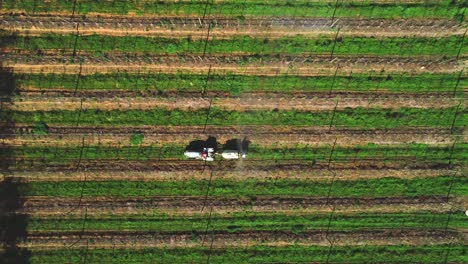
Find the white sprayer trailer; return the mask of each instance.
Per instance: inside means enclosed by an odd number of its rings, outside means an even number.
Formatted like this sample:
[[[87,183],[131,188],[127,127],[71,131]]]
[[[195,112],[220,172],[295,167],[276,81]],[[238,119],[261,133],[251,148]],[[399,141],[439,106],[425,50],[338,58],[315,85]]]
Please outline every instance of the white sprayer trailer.
[[[197,159],[207,161],[214,161],[214,156],[219,154],[214,152],[214,148],[202,148],[204,149],[200,152],[196,151],[187,151],[183,154],[189,159]],[[224,150],[221,154],[222,158],[227,160],[231,160],[235,159],[246,158],[246,153],[242,152],[238,152],[237,150]]]
[[[235,159],[246,158],[246,153],[242,152],[239,152],[235,150],[224,150],[221,155],[223,158],[228,160]]]

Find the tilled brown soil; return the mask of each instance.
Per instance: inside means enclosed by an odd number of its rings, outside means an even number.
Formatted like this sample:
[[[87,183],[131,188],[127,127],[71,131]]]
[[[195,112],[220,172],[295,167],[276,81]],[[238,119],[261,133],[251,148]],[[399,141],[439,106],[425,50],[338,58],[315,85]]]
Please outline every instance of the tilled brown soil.
[[[145,172],[133,171],[113,171],[109,172],[105,171],[69,172],[15,172],[14,177],[26,182],[31,181],[65,181],[69,180],[80,181],[84,179],[91,181],[122,180],[133,181],[180,181],[196,179],[198,180],[221,179],[237,180],[256,179],[260,180],[271,179],[295,179],[317,181],[346,180],[348,181],[370,179],[375,179],[387,177],[406,179],[434,177],[460,174],[457,170],[443,169],[405,169],[395,170],[389,169],[383,170],[361,169],[342,169],[338,170],[318,169],[288,170],[270,170],[256,170],[212,171],[207,170],[200,172],[187,173],[187,171],[149,171]]]
[[[246,139],[260,146],[269,147],[275,145],[279,147],[287,147],[293,144],[300,144],[317,146],[332,145],[336,142],[338,146],[364,145],[369,143],[382,144],[395,144],[418,143],[437,145],[443,145],[452,144],[457,137],[459,142],[468,142],[468,134],[464,131],[434,128],[408,128],[363,130],[359,129],[349,129],[337,127],[301,126],[215,126],[143,126],[107,127],[81,126],[77,127],[54,125],[48,126],[48,135],[30,135],[34,126],[17,124],[9,130],[15,130],[17,135],[13,138],[5,138],[0,141],[3,145],[18,146],[25,144],[30,144],[53,147],[62,146],[81,146],[84,140],[85,145],[122,146],[129,145],[130,135],[142,132],[145,136],[142,146],[168,144],[166,143],[187,144],[194,139],[205,139],[209,136],[215,137],[218,143],[223,144],[228,140],[237,138]]]
[[[193,17],[146,17],[114,16],[110,17],[78,16],[73,17],[69,16],[39,15],[34,16],[8,15],[0,16],[0,28],[22,34],[42,34],[46,33],[65,34],[77,33],[82,35],[93,34],[120,36],[134,35],[141,36],[151,36],[205,38],[210,25],[210,36],[218,38],[229,37],[237,35],[247,35],[255,37],[262,37],[275,38],[287,36],[319,34],[335,34],[333,28],[340,28],[341,35],[368,36],[426,36],[430,37],[463,34],[463,26],[454,20],[436,19],[427,20],[421,19],[350,19],[342,18],[334,20],[323,18],[263,18],[257,19],[253,18],[241,19],[222,17],[201,19]]]
[[[248,55],[223,54],[215,55],[192,54],[188,55],[163,55],[159,56],[138,54],[131,55],[114,53],[110,54],[102,54],[99,58],[89,54],[63,55],[56,54],[52,55],[42,54],[38,56],[32,56],[35,54],[24,51],[18,51],[21,53],[1,53],[0,58],[4,66],[18,73],[67,73],[87,75],[87,74],[116,72],[149,73],[175,73],[183,71],[199,74],[224,74],[228,73],[239,74],[275,76],[285,74],[292,74],[300,76],[310,76],[357,73],[369,73],[374,71],[423,73],[436,72],[442,73],[449,72],[460,72],[467,62],[457,60],[453,58],[428,56],[406,57],[367,56],[363,55],[359,56],[301,55],[294,56],[284,55],[262,56],[257,57],[252,61],[253,57]],[[67,64],[59,63],[67,61]]]
[[[296,234],[289,231],[248,231],[231,233],[214,231],[196,235],[196,240],[191,232],[125,232],[121,231],[115,232],[94,232],[44,233],[36,233],[28,234],[26,241],[20,243],[19,247],[34,248],[59,248],[71,245],[75,247],[106,248],[118,248],[125,247],[140,248],[163,247],[189,247],[205,245],[209,245],[214,248],[232,246],[273,245],[316,245],[329,246],[330,244],[343,246],[358,245],[424,245],[445,244],[464,241],[465,235],[456,231],[400,229],[392,230],[333,231],[307,231]]]
[[[354,135],[351,133],[348,134],[328,133],[320,135],[307,135],[295,136],[295,134],[285,134],[281,133],[275,134],[255,134],[247,132],[240,134],[217,134],[209,133],[210,136],[216,137],[219,143],[223,143],[235,138],[241,138],[246,137],[258,146],[267,148],[272,147],[286,148],[300,144],[304,146],[315,147],[331,146],[335,143],[341,147],[351,147],[357,145],[366,145],[370,143],[383,145],[408,144],[416,143],[440,146],[444,146],[451,145],[458,138],[458,143],[466,142],[466,136],[461,136],[450,134],[401,134],[385,133],[377,134],[365,133]],[[62,147],[80,147],[84,144],[91,147],[95,146],[100,147],[112,147],[116,148],[126,146],[130,146],[129,139],[132,134],[116,134],[118,135],[106,134],[88,135],[67,133],[58,135],[39,135],[17,136],[14,138],[0,140],[0,144],[12,146],[20,147],[26,144],[30,146],[48,146],[53,153],[55,148]],[[146,135],[140,146],[161,146],[165,144],[169,144],[187,145],[191,141],[200,138],[206,138],[206,134],[187,133],[189,134],[152,134]]]
[[[262,170],[273,169],[298,170],[310,168],[317,169],[427,169],[447,169],[451,167],[447,162],[441,162],[437,159],[431,160],[427,157],[423,162],[414,157],[407,157],[399,156],[395,157],[378,158],[379,157],[354,160],[350,159],[329,162],[325,161],[298,159],[264,159],[260,160],[250,159],[239,161],[222,161],[211,163],[195,160],[190,160],[150,159],[143,161],[129,161],[125,159],[95,159],[91,160],[79,159],[55,161],[50,162],[41,158],[28,158],[20,157],[4,158],[4,160],[9,166],[9,171],[30,171],[45,170],[53,172],[58,171],[92,170],[109,171],[120,171],[125,170],[148,171],[158,170],[161,171],[192,171],[190,172],[209,170],[248,170],[257,169]]]
[[[275,135],[288,134],[292,134],[296,136],[303,135],[312,135],[333,134],[350,135],[357,136],[360,134],[373,135],[384,134],[401,135],[410,134],[414,135],[423,134],[446,134],[451,132],[449,128],[439,128],[413,127],[389,129],[372,129],[366,130],[355,128],[347,128],[322,126],[292,126],[258,125],[251,125],[239,126],[235,125],[229,126],[213,126],[209,125],[205,126],[129,126],[86,126],[82,125],[73,127],[62,125],[51,125],[48,126],[48,135],[78,134],[90,135],[97,134],[111,134],[116,135],[120,134],[125,135],[136,133],[143,133],[146,135],[178,135],[201,134],[224,135],[232,135],[248,133],[262,135],[266,136],[271,134]],[[12,126],[4,127],[7,129],[15,129],[17,136],[26,133],[30,133],[35,126],[19,123]]]
[[[211,66],[203,64],[144,64],[139,66],[135,63],[129,64],[110,63],[102,64],[97,63],[84,65],[74,64],[60,64],[52,61],[45,64],[18,64],[11,61],[6,61],[5,66],[16,73],[34,73],[75,74],[90,75],[98,73],[145,73],[151,74],[164,73],[178,73],[182,71],[194,74],[207,74],[210,69],[212,74],[226,74],[274,76],[289,74],[293,74],[299,76],[326,76],[333,75],[335,71],[339,74],[349,74],[353,73],[366,74],[370,74],[376,71],[382,71],[394,73],[405,73],[409,70],[415,73],[459,73],[463,66],[435,64],[430,63],[422,65],[413,64],[402,67],[395,65],[389,66],[388,64],[348,65],[341,66],[331,63],[320,65],[309,65],[309,67],[287,67],[286,65],[260,66],[247,66],[239,67],[228,65],[221,65]],[[430,69],[426,68],[430,65]]]
[[[11,61],[20,64],[25,62],[33,64],[47,64],[53,62],[66,60],[69,64],[76,63],[89,64],[98,63],[102,64],[107,63],[118,63],[139,64],[142,66],[153,63],[170,65],[173,64],[191,64],[202,63],[208,65],[237,64],[252,64],[260,65],[282,64],[290,68],[297,67],[306,66],[310,64],[325,64],[332,63],[336,65],[349,66],[356,64],[366,65],[371,64],[378,64],[403,66],[420,65],[425,68],[429,66],[428,70],[437,65],[449,67],[448,68],[457,66],[457,59],[453,57],[439,56],[404,56],[376,55],[360,54],[359,56],[349,55],[303,53],[299,54],[253,54],[240,52],[236,53],[228,53],[204,54],[200,53],[178,54],[151,54],[135,52],[126,52],[114,51],[109,53],[103,52],[100,56],[96,56],[91,53],[86,51],[58,50],[54,49],[33,51],[20,49],[9,49],[3,48],[0,57],[6,64]]]
[[[246,96],[222,98],[188,97],[179,96],[176,98],[147,98],[143,97],[131,98],[126,97],[108,99],[82,100],[82,98],[74,97],[62,98],[64,97],[41,96],[29,97],[23,96],[15,100],[9,105],[3,105],[9,109],[19,111],[41,111],[62,110],[97,109],[105,111],[134,109],[139,110],[148,110],[156,108],[192,110],[207,109],[211,106],[230,111],[271,110],[286,110],[307,111],[316,112],[321,111],[342,110],[348,108],[355,108],[359,107],[368,108],[397,109],[406,107],[419,108],[444,108],[457,106],[459,103],[459,99],[442,96],[429,96],[425,94],[393,96],[384,95],[380,96],[367,94],[360,97],[311,98],[294,97],[286,94],[276,94],[273,96]]]
[[[164,89],[165,90],[151,89],[128,90],[122,89],[95,89],[89,88],[83,89],[79,88],[75,90],[59,88],[41,88],[26,86],[18,86],[16,91],[21,95],[34,98],[43,96],[74,97],[117,98],[123,97],[164,98],[195,98],[199,97],[204,98],[265,98],[272,99],[291,98],[312,99],[317,98],[330,100],[340,98],[359,98],[368,100],[372,102],[374,99],[397,98],[406,99],[415,98],[445,98],[446,100],[455,99],[459,99],[457,94],[454,94],[454,89],[441,90],[437,92],[426,90],[415,92],[406,92],[408,91],[396,92],[388,91],[383,87],[361,92],[357,91],[346,91],[341,87],[333,87],[333,89],[326,91],[301,91],[300,87],[297,91],[286,92],[275,92],[268,90],[268,87],[263,88],[257,87],[259,91],[251,92],[244,92],[239,95],[233,95],[226,91],[215,90],[217,87],[208,87],[204,92],[202,88],[196,88],[192,90],[188,90]],[[467,93],[468,89],[464,89],[463,94]],[[458,88],[458,94],[463,89]]]
[[[207,197],[189,197],[169,196],[171,197],[131,198],[104,197],[74,198],[48,197],[24,197],[21,202],[21,206],[14,213],[38,216],[52,216],[83,215],[85,211],[89,215],[122,215],[162,213],[173,215],[191,215],[203,213],[207,214],[210,210],[217,213],[228,213],[248,211],[257,212],[281,212],[287,214],[306,212],[338,212],[342,213],[371,212],[402,212],[425,211],[438,213],[456,210],[460,211],[466,209],[467,201],[452,197],[432,196],[400,197],[359,197],[355,198],[329,197],[279,197],[259,196],[247,198]],[[14,201],[4,200],[1,202],[6,205]]]

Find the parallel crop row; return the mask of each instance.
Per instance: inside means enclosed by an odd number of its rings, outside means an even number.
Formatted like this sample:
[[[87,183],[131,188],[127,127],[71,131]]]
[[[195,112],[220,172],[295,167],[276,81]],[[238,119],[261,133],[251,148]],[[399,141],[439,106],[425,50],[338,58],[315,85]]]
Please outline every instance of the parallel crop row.
[[[419,263],[432,264],[439,263],[442,258],[451,263],[462,263],[467,261],[466,254],[466,246],[455,244],[454,245],[422,246],[409,246],[405,245],[389,246],[370,246],[372,245],[343,247],[337,246],[331,248],[327,246],[313,246],[309,247],[301,246],[270,247],[261,246],[238,248],[211,249],[204,247],[169,249],[111,249],[81,250],[75,249],[39,251],[34,251],[30,259],[31,263],[82,263],[84,258],[91,263],[142,263],[152,260],[162,263],[204,263],[208,259],[213,263],[271,263],[294,262],[300,263],[309,262],[350,263],[363,263],[372,259],[373,263]]]
[[[114,125],[118,126],[127,125],[201,125],[205,124],[214,125],[295,125],[326,126],[340,126],[369,129],[374,128],[393,128],[411,126],[440,127],[459,127],[467,125],[468,120],[462,107],[453,107],[444,109],[431,109],[401,108],[397,110],[375,109],[356,108],[337,111],[309,112],[293,111],[255,111],[235,112],[222,110],[215,108],[192,111],[157,109],[143,111],[135,110],[113,111],[88,110],[62,111],[38,111],[32,112],[4,111],[0,113],[0,119],[11,120],[17,123],[28,123],[33,124],[39,122],[50,124],[77,125]]]
[[[84,76],[57,74],[14,74],[15,84],[18,88],[25,87],[39,88],[46,92],[48,88],[59,88],[82,91],[91,90],[129,90],[138,91],[157,90],[161,92],[170,91],[181,91],[202,92],[205,87],[207,91],[221,91],[234,95],[247,92],[315,92],[324,91],[361,92],[383,91],[400,92],[457,92],[462,92],[464,88],[468,87],[468,78],[457,74],[395,74],[377,73],[369,75],[358,74],[327,76],[305,77],[287,75],[281,76],[247,76],[230,74],[226,75],[197,75],[182,72],[178,74],[132,74],[124,73],[84,75]]]
[[[464,221],[466,216],[461,212],[441,214],[437,214],[425,212],[417,213],[383,213],[336,214],[317,214],[295,215],[251,213],[237,213],[226,215],[220,215],[212,214],[208,220],[207,215],[188,217],[179,217],[144,215],[96,217],[87,217],[85,223],[83,218],[57,218],[53,217],[39,218],[28,218],[27,223],[27,232],[42,231],[75,231],[84,229],[89,230],[156,231],[205,231],[207,223],[209,221],[213,230],[226,232],[272,230],[289,230],[296,233],[307,230],[348,230],[394,228],[442,229],[447,228],[468,228],[468,223]]]
[[[344,147],[337,146],[332,149],[332,146],[315,147],[303,145],[298,145],[294,147],[263,147],[255,145],[249,146],[248,151],[249,159],[281,160],[282,159],[297,159],[321,161],[356,161],[377,158],[384,160],[396,160],[404,158],[414,158],[414,160],[456,164],[464,160],[468,159],[468,144],[459,143],[453,146],[433,146],[421,144],[395,145],[388,146],[371,144],[362,146]],[[142,161],[150,159],[183,159],[183,154],[186,146],[173,144],[164,144],[164,146],[135,146],[113,147],[106,146],[46,147],[33,146],[21,147],[11,147],[2,156],[8,155],[12,157],[32,159],[30,158],[37,158],[44,162],[62,162],[81,159],[111,159],[138,160]]]
[[[463,36],[455,36],[443,38],[387,38],[339,37],[335,39],[329,36],[319,36],[312,39],[299,36],[290,38],[270,39],[253,38],[248,36],[241,36],[230,39],[213,39],[207,42],[203,39],[194,40],[189,37],[176,39],[172,38],[162,38],[158,37],[150,38],[130,36],[124,37],[117,37],[97,35],[85,36],[47,34],[45,35],[28,37],[11,35],[4,38],[8,40],[8,47],[12,47],[30,50],[55,49],[82,50],[96,53],[113,51],[174,54],[185,53],[224,53],[235,52],[253,54],[299,54],[303,53],[320,54],[343,54],[396,55],[400,56],[411,55],[441,55],[454,56],[460,53],[464,54],[467,50],[466,46],[463,47]]]
[[[40,12],[66,12],[80,14],[87,14],[91,12],[117,14],[127,14],[131,12],[140,15],[195,15],[214,14],[218,16],[283,16],[306,17],[353,17],[376,18],[415,18],[427,17],[434,18],[450,18],[463,19],[463,1],[445,1],[413,3],[399,2],[395,4],[383,3],[375,3],[368,1],[343,1],[338,3],[325,1],[242,1],[238,0],[234,1],[211,2],[197,1],[128,1],[104,1],[82,0],[77,2],[61,0],[46,1],[24,0],[3,0],[2,10],[24,10],[29,13]]]
[[[463,171],[468,161],[468,144],[464,135],[468,120],[464,99],[468,86],[468,76],[462,68],[468,53],[464,32],[467,0],[346,0],[144,0],[140,1],[106,0],[0,0],[0,50],[4,66],[0,68],[0,174],[8,175],[0,182],[0,245],[0,262],[10,263],[420,263],[468,263],[464,232],[468,227],[463,207],[468,195],[468,179]],[[216,146],[215,161],[188,160],[183,153]],[[218,153],[239,148],[239,140],[230,139],[240,137],[248,157],[235,160],[224,160]]]
[[[90,197],[99,196],[127,197],[170,196],[202,196],[206,195],[220,197],[239,197],[268,195],[269,196],[314,196],[355,197],[364,196],[371,197],[404,196],[443,195],[450,193],[454,195],[468,195],[468,179],[456,176],[444,176],[428,178],[419,178],[407,180],[403,179],[389,178],[349,181],[335,181],[331,183],[296,180],[275,179],[263,181],[255,179],[248,179],[240,181],[216,179],[216,174],[210,184],[205,180],[167,181],[108,181],[96,182],[74,181],[47,181],[23,183],[18,183],[17,190],[20,195],[25,196],[77,197],[84,196]]]

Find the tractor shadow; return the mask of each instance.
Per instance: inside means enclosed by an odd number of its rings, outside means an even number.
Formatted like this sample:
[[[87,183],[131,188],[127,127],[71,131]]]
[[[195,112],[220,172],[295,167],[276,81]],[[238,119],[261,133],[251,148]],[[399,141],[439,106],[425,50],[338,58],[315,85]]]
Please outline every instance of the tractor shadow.
[[[223,147],[225,151],[226,150],[236,150],[239,152],[247,153],[248,151],[249,146],[251,142],[245,138],[243,139],[237,138],[235,139],[231,139],[226,141]]]
[[[185,150],[188,151],[202,152],[203,148],[214,148],[215,152],[217,151],[218,146],[217,141],[215,137],[209,136],[208,139],[204,140],[195,140],[188,143],[190,144],[187,145]]]

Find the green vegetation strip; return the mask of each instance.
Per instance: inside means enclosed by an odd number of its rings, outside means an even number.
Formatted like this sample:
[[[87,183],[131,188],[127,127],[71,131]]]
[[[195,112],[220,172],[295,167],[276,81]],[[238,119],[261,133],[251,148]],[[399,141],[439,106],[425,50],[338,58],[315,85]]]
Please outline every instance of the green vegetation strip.
[[[103,1],[85,0],[75,1],[61,0],[3,0],[1,10],[24,10],[29,13],[40,12],[63,12],[79,14],[88,14],[89,12],[119,14],[135,13],[137,15],[201,15],[238,16],[258,16],[262,17],[269,16],[318,17],[324,17],[328,18],[335,17],[384,18],[452,18],[462,21],[464,17],[464,1],[450,1],[446,0],[434,2],[412,3],[399,2],[395,3],[373,3],[369,1],[342,1],[336,2],[315,1],[311,2],[303,1],[244,1],[240,0],[217,3],[200,1],[160,1],[156,0],[148,1]]]
[[[332,214],[287,215],[274,213],[270,214],[254,213],[236,213],[228,215],[219,215],[213,214],[209,217],[210,229],[219,231],[230,232],[242,231],[287,230],[296,233],[311,230],[345,230],[401,228],[433,229],[458,228],[468,228],[465,213],[460,211],[446,214],[437,214],[428,212],[406,213],[363,213],[347,215]],[[178,217],[145,215],[135,216],[124,216],[120,215],[96,218],[92,217],[82,218],[27,218],[27,232],[42,231],[63,231],[92,230],[161,231],[193,231],[202,232],[206,230],[208,218],[207,214],[193,217]]]
[[[436,161],[440,164],[445,163],[449,163],[456,164],[468,160],[468,144],[459,143],[453,146],[434,146],[422,144],[390,145],[377,145],[373,144],[349,147],[336,146],[331,152],[332,147],[327,145],[319,147],[298,144],[294,145],[289,148],[272,146],[270,147],[264,147],[256,145],[250,145],[247,150],[249,159],[281,160],[284,159],[298,159],[322,161],[341,161],[358,160],[373,158],[381,158],[384,160],[396,160],[408,157],[420,161]],[[33,158],[41,159],[42,162],[59,162],[82,159],[111,159],[134,160],[163,159],[184,159],[185,145],[165,144],[162,146],[128,146],[120,147],[98,146],[100,145],[82,147],[78,146],[66,147],[30,146],[12,147],[6,153],[0,153],[0,156],[10,157]]]
[[[286,76],[248,76],[228,74],[224,75],[211,74],[210,76],[185,73],[181,72],[177,74],[128,74],[124,73],[114,74],[99,74],[79,76],[79,81],[77,75],[51,74],[14,74],[12,78],[16,87],[32,87],[44,89],[46,92],[48,88],[60,88],[80,91],[93,89],[102,90],[129,90],[134,91],[156,90],[160,92],[169,91],[187,91],[202,92],[206,86],[206,91],[220,91],[227,92],[233,95],[256,91],[273,92],[303,92],[326,91],[349,91],[370,92],[380,90],[395,92],[436,92],[445,91],[462,93],[464,89],[468,87],[468,78],[459,74],[387,74],[383,73],[365,74],[351,74],[347,76],[337,75],[312,77]]]
[[[108,181],[96,182],[74,181],[47,181],[23,183],[18,183],[17,191],[22,196],[49,196],[56,197],[105,196],[125,197],[150,196],[203,196],[207,194],[211,196],[245,197],[262,195],[301,196],[322,196],[357,197],[364,196],[375,197],[400,196],[447,195],[449,191],[453,195],[468,195],[468,178],[453,176],[447,176],[411,179],[386,178],[350,181],[336,181],[331,184],[326,182],[317,182],[289,179],[273,179],[261,181],[254,179],[247,179],[243,181],[217,179],[215,174],[209,187],[208,180],[162,181]],[[1,190],[7,193],[10,190]]]
[[[392,128],[412,126],[439,127],[458,127],[468,125],[467,116],[462,107],[456,107],[441,109],[431,109],[401,108],[397,110],[356,108],[337,111],[309,112],[293,111],[253,111],[237,112],[221,110],[213,107],[208,113],[207,109],[192,111],[157,109],[143,111],[137,110],[115,111],[103,111],[94,109],[69,111],[37,111],[33,112],[7,111],[0,112],[0,120],[9,120],[19,123],[38,123],[69,125],[113,125],[117,126],[128,125],[246,125],[279,125],[342,126],[367,129],[374,128]]]
[[[83,36],[51,34],[46,34],[39,36],[5,36],[7,47],[31,50],[56,49],[82,50],[96,53],[113,51],[174,54],[179,53],[219,53],[241,52],[252,54],[299,54],[303,53],[326,54],[333,52],[335,54],[356,55],[356,54],[412,56],[421,55],[440,55],[455,56],[459,53],[464,54],[468,49],[467,45],[462,46],[463,40],[462,36],[454,36],[442,38],[417,38],[413,37],[403,38],[385,38],[381,39],[358,37],[340,37],[335,40],[327,35],[311,39],[299,36],[293,37],[285,37],[278,39],[254,38],[247,36],[234,37],[230,39],[212,39],[206,44],[204,39],[194,40],[187,38],[174,39],[157,37],[153,38],[129,36],[122,37],[100,36],[102,35]]]
[[[468,144],[457,144],[453,146],[443,146],[439,147],[422,144],[392,145],[388,146],[383,145],[367,144],[369,145],[355,146],[348,148],[336,146],[331,152],[331,146],[317,148],[315,147],[298,145],[290,148],[249,148],[249,158],[258,159],[307,159],[323,161],[330,160],[330,161],[357,160],[373,158],[379,158],[391,160],[396,160],[408,157],[414,158],[421,161],[437,161],[443,163],[447,163],[458,160],[463,161],[468,159]]]
[[[446,259],[448,263],[464,263],[468,262],[466,246],[459,244],[437,245],[414,246],[396,245],[375,246],[371,245],[359,246],[335,246],[331,247],[323,246],[287,246],[279,247],[259,246],[240,248],[212,249],[208,247],[183,248],[173,249],[168,248],[156,249],[71,249],[49,250],[20,251],[15,255],[4,254],[3,257],[6,263],[17,263],[18,256],[24,258],[26,263],[83,263],[84,259],[86,263],[206,263],[208,258],[210,263],[299,263],[320,262],[353,264],[354,263],[366,263],[370,260],[374,263],[415,263],[434,264]],[[194,235],[194,240],[198,239]]]

